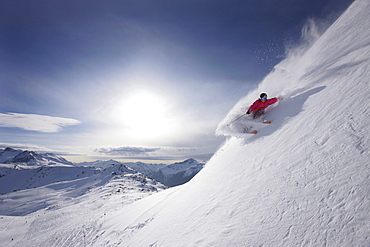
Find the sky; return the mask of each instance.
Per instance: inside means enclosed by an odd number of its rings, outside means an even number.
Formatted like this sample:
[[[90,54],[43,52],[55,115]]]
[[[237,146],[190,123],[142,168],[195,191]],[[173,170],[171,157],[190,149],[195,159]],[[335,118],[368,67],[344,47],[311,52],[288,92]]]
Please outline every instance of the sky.
[[[281,61],[289,48],[299,43],[302,28],[310,18],[322,23],[331,23],[354,1],[346,0],[222,0],[180,0],[176,1],[132,0],[48,1],[2,0],[0,12],[0,148],[10,147],[58,154],[73,162],[112,159],[123,161],[138,161],[167,163],[192,158],[202,161],[208,160],[225,139],[214,134],[217,125],[241,98],[257,87],[258,83]]]

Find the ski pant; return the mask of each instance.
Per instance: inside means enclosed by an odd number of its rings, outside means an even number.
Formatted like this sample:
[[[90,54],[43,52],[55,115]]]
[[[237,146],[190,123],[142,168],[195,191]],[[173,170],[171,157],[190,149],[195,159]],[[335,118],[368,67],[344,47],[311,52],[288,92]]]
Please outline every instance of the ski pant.
[[[265,110],[263,109],[261,109],[255,112],[253,112],[253,119],[259,118],[260,117],[265,114]]]

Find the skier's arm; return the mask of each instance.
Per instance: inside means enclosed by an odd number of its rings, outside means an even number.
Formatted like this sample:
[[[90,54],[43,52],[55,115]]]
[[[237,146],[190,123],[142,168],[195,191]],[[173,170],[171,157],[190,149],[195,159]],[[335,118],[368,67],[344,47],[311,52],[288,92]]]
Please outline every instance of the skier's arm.
[[[269,104],[267,105],[271,105],[277,102],[278,100],[279,99],[275,97],[270,99],[269,98],[266,102]]]
[[[251,114],[249,113],[254,112],[254,110],[258,102],[258,100],[256,101],[251,105],[247,111],[246,115],[247,114]]]

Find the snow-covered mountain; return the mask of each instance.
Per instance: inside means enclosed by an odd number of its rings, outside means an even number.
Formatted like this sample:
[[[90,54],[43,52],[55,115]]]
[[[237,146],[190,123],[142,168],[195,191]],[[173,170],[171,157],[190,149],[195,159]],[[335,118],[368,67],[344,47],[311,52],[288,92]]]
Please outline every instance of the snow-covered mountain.
[[[166,166],[160,169],[153,174],[152,173],[152,177],[164,184],[168,186],[175,186],[183,184],[189,181],[201,170],[202,170],[205,164],[199,162],[194,159],[189,159],[182,162],[175,163],[168,166]]]
[[[84,162],[75,163],[75,165],[80,166],[91,166],[105,168],[112,165],[113,164],[121,164],[123,163],[115,160],[109,159],[111,160],[98,160],[94,161]]]
[[[6,162],[11,160],[23,151],[21,150],[17,150],[7,147],[9,148],[4,149],[0,149],[0,163],[6,163]]]
[[[205,164],[201,163],[196,160],[191,158],[182,162],[175,163],[170,165],[150,163],[136,162],[122,163],[125,165],[140,172],[141,173],[155,179],[163,184],[171,187],[183,184],[187,182],[191,179],[203,168]],[[98,161],[77,163],[76,165],[103,167],[109,166],[111,164],[120,164],[120,162],[112,160],[106,161],[96,160]]]
[[[0,163],[9,164],[19,164],[31,166],[51,166],[55,165],[60,166],[62,165],[67,166],[73,166],[74,164],[68,161],[62,157],[49,153],[41,154],[34,151],[30,151],[16,150],[8,147],[2,150],[0,148]]]
[[[0,196],[0,206],[3,210],[0,219],[0,243],[5,246],[122,246],[126,247],[147,246],[213,246],[217,247],[272,246],[370,246],[370,198],[370,150],[369,107],[370,49],[370,2],[366,0],[356,0],[345,13],[310,46],[305,46],[303,50],[296,49],[265,78],[258,87],[239,102],[219,125],[217,133],[226,136],[227,140],[200,172],[188,183],[159,192],[128,205],[121,205],[124,194],[114,194],[111,186],[120,184],[119,179],[106,186],[78,191],[80,179],[69,183],[57,183],[32,189],[19,191]],[[255,126],[260,132],[256,135],[237,133],[228,129],[230,121],[242,114],[261,92],[267,92],[269,96],[282,95],[285,99],[265,116],[274,123],[264,126]],[[8,212],[9,208],[28,207],[36,210],[21,214]],[[53,205],[43,209],[44,204]],[[62,190],[65,196],[58,196]]]
[[[124,165],[120,164],[118,165],[112,165],[104,169],[100,168],[92,167],[45,166],[34,168],[23,169],[18,167],[17,169],[8,167],[0,166],[0,215],[17,216],[25,215],[52,207],[55,208],[63,202],[71,200],[79,200],[83,195],[87,203],[101,203],[102,198],[107,199],[114,195],[119,202],[119,206],[128,204],[156,192],[166,189],[167,187],[152,179]]]
[[[154,163],[133,162],[132,162],[128,163],[124,163],[125,165],[142,173],[147,175],[148,176],[156,179],[153,175],[158,171],[166,167],[166,165],[161,163],[158,164]],[[162,183],[164,182],[159,180],[157,181],[160,181]]]

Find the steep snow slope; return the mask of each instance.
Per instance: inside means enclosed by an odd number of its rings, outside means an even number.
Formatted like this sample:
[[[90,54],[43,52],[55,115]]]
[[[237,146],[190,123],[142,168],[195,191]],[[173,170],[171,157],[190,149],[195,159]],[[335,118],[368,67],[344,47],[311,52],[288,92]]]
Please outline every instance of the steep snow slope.
[[[266,116],[274,123],[261,129],[259,134],[254,136],[248,135],[229,138],[198,175],[186,184],[147,198],[126,207],[106,220],[96,235],[86,240],[93,246],[370,246],[369,195],[370,188],[369,127],[369,107],[370,48],[370,2],[366,0],[357,0],[306,52],[293,54],[274,69],[256,90],[240,101],[220,125],[217,134],[223,134],[227,123],[245,110],[261,92],[267,92],[270,96],[282,94],[285,99]]]

